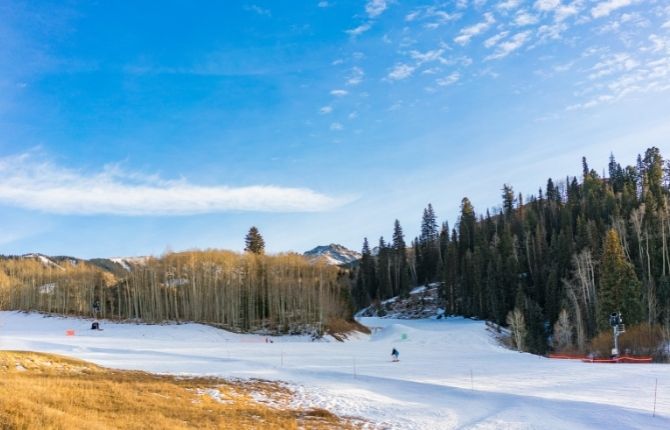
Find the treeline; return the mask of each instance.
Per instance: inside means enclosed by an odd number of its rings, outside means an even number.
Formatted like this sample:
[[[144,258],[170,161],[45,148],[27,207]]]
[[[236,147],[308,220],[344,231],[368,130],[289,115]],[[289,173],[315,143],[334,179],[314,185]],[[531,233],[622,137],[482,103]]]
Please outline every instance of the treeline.
[[[446,222],[439,225],[431,204],[424,210],[420,234],[406,250],[400,225],[396,219],[392,243],[387,244],[382,237],[374,254],[366,240],[352,295],[358,308],[374,304],[395,295],[406,295],[410,286],[438,282],[446,313],[490,320],[511,327],[516,334],[516,346],[520,349],[541,353],[547,350],[550,335],[557,349],[585,350],[589,341],[599,334],[610,331],[607,316],[621,310],[626,324],[648,323],[655,330],[670,330],[670,230],[669,201],[670,164],[665,163],[658,148],[649,148],[633,165],[622,166],[611,155],[606,176],[602,177],[582,159],[582,177],[568,177],[560,181],[549,180],[536,194],[525,198],[509,185],[502,186],[502,207],[477,214],[468,198],[463,198],[457,224],[452,229]]]
[[[149,258],[144,264],[135,266],[125,277],[119,278],[85,262],[65,262],[57,268],[34,259],[7,259],[0,261],[0,309],[29,310],[93,316],[93,303],[99,303],[99,316],[105,318],[133,319],[149,322],[176,321],[192,321],[214,324],[234,330],[251,331],[261,330],[280,333],[293,333],[325,330],[330,321],[351,318],[352,311],[346,275],[337,268],[307,261],[304,257],[294,254],[266,255],[249,252],[243,254],[214,250],[170,253],[158,258]]]

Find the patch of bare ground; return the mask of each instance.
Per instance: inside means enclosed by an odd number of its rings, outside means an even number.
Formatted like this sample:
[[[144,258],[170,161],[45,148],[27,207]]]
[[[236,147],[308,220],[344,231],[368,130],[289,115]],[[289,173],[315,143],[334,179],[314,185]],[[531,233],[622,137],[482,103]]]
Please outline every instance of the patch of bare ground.
[[[358,333],[370,334],[369,328],[355,321],[351,321],[343,319],[330,319],[325,327],[325,333],[332,336],[334,338],[339,341],[343,341],[353,334]]]
[[[0,429],[192,429],[357,429],[366,425],[363,421],[339,417],[324,409],[294,407],[291,388],[285,384],[256,380],[227,380],[211,378],[191,378],[109,369],[82,361],[49,354],[13,351],[0,351]]]

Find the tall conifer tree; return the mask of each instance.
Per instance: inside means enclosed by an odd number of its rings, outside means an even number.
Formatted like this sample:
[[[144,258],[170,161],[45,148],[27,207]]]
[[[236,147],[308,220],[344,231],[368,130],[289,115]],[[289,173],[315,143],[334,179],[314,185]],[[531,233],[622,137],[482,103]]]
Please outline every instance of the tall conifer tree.
[[[627,261],[621,244],[619,235],[615,229],[610,229],[604,239],[598,305],[598,325],[601,330],[607,330],[609,326],[609,314],[621,311],[627,324],[634,324],[642,321],[642,311],[640,285],[632,265]]]
[[[255,254],[260,255],[264,253],[265,246],[265,242],[258,229],[254,226],[252,226],[247,234],[245,238],[245,251]]]

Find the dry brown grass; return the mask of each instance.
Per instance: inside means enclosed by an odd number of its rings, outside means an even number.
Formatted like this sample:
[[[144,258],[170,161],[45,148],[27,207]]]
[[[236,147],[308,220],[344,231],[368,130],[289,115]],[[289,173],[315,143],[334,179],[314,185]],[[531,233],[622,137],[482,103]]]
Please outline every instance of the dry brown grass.
[[[351,333],[359,332],[367,334],[370,334],[370,329],[356,321],[351,321],[340,318],[330,318],[325,326],[325,332],[340,341],[346,340]]]
[[[323,409],[297,409],[290,406],[292,391],[283,385],[264,381],[230,381],[208,378],[184,378],[149,374],[144,372],[111,370],[85,362],[54,355],[26,352],[0,351],[0,429],[191,429],[353,429],[359,427],[360,422],[342,419]],[[255,400],[252,395],[266,399]]]
[[[621,335],[619,339],[619,348],[621,353],[639,355],[650,356],[654,357],[655,361],[665,361],[664,350],[664,338],[661,326],[643,323],[627,328],[626,332]],[[609,357],[613,346],[613,337],[612,332],[608,330],[601,333],[591,340],[590,352],[599,357]]]

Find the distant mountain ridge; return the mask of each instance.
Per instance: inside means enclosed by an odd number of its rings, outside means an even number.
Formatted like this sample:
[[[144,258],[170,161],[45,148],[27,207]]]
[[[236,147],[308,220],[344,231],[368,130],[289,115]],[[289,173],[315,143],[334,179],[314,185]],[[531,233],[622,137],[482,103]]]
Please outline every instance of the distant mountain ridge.
[[[45,266],[58,270],[65,270],[64,264],[68,264],[76,265],[82,262],[96,267],[106,272],[109,272],[119,277],[123,277],[136,267],[144,265],[148,257],[101,258],[84,259],[70,256],[50,256],[40,253],[28,253],[20,255],[0,255],[0,259],[16,259],[25,260],[29,259],[38,261]]]
[[[361,258],[361,254],[338,244],[332,243],[328,245],[318,246],[304,253],[303,255],[311,260],[320,260],[324,261],[328,264],[337,265],[341,265],[350,264],[360,259]]]
[[[69,256],[51,256],[40,253],[29,253],[21,255],[0,255],[0,259],[33,259],[40,262],[45,266],[58,270],[64,270],[63,264],[67,263],[75,265],[81,262],[87,263],[97,267],[104,271],[112,273],[119,277],[124,277],[136,268],[145,265],[147,261],[150,257],[129,257],[97,258],[85,259]],[[311,261],[321,260],[331,265],[349,265],[355,262],[361,258],[361,254],[338,244],[331,243],[330,245],[318,246],[302,254]]]

